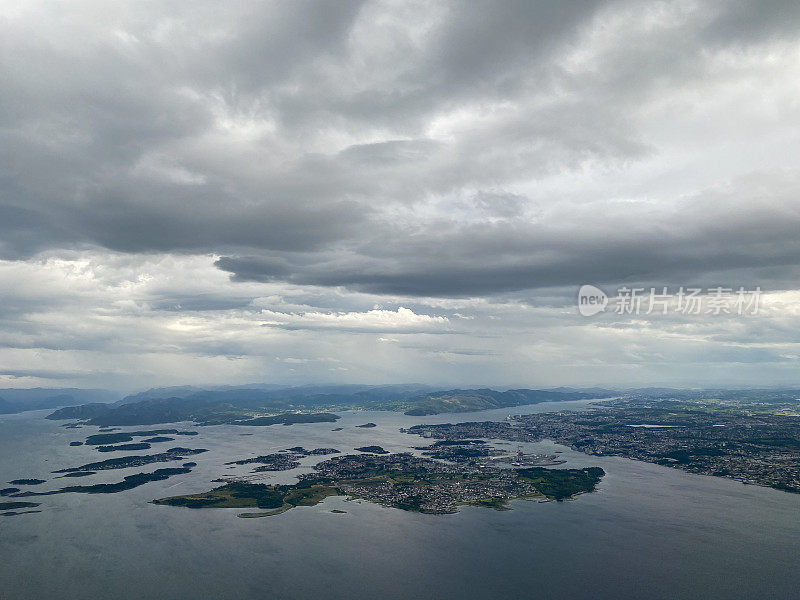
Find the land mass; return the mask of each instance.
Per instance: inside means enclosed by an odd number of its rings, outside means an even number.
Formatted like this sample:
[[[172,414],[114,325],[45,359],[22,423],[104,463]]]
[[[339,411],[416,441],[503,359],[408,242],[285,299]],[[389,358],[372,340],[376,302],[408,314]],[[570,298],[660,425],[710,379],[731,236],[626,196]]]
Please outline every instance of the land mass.
[[[231,482],[205,493],[171,497],[154,500],[155,504],[196,508],[252,508],[267,509],[267,513],[246,513],[240,516],[264,516],[278,513],[296,506],[313,505],[330,495],[344,495],[404,510],[434,514],[455,513],[462,504],[505,509],[510,499],[543,499],[562,500],[593,491],[604,474],[599,467],[551,470],[542,468],[518,469],[500,469],[485,465],[479,469],[467,464],[448,464],[406,453],[376,456],[365,454],[339,456],[322,462],[314,467],[315,473],[300,474],[298,483],[291,485],[270,485],[245,482]]]
[[[365,446],[355,448],[357,451],[366,453],[379,454],[386,454],[390,453],[380,446],[376,445],[371,445]]]
[[[0,502],[0,510],[13,510],[23,508],[30,508],[39,506],[39,504],[37,503],[21,501],[10,501],[6,502]]]
[[[103,446],[97,446],[96,450],[103,453],[107,452],[124,451],[131,451],[146,450],[151,448],[151,443],[140,442],[142,443],[136,443],[122,444]]]
[[[793,400],[770,397],[770,402],[737,399],[667,400],[654,401],[647,399],[620,401],[585,411],[545,413],[518,416],[511,422],[481,422],[435,425],[420,425],[409,428],[409,433],[447,440],[482,438],[527,442],[550,439],[590,455],[623,457],[659,464],[693,473],[723,477],[800,494],[800,402]]]
[[[160,430],[142,431],[135,431],[119,433],[104,433],[91,435],[86,438],[85,444],[98,446],[103,445],[116,444],[122,442],[132,442],[134,437],[141,437],[158,436],[167,434],[174,435],[183,435],[188,436],[197,435],[196,431],[182,431],[174,429],[158,429]],[[172,438],[152,438],[142,442],[167,441],[173,440]]]
[[[557,401],[580,400],[596,398],[596,394],[584,392],[563,392],[542,390],[519,389],[504,391],[498,391],[490,389],[461,390],[458,389],[431,393],[417,396],[396,403],[395,410],[403,410],[405,415],[422,416],[444,413],[450,413],[469,412],[511,407]],[[614,395],[608,392],[608,396]]]
[[[295,447],[278,452],[224,463],[227,465],[235,465],[260,464],[253,472],[283,471],[293,469],[301,465],[298,459],[308,456],[334,454],[339,454],[338,450],[330,448],[319,448],[312,450],[307,450],[302,447]]]
[[[193,388],[171,388],[151,391],[126,398],[113,404],[96,403],[59,409],[46,417],[53,420],[74,419],[94,425],[139,425],[191,421],[201,425],[233,424],[250,426],[335,421],[338,416],[323,411],[358,409],[398,411],[411,415],[427,415],[445,412],[461,412],[518,406],[532,403],[598,398],[598,391],[552,390],[536,390],[522,389],[503,391],[487,389],[463,390],[437,390],[417,385],[393,386],[313,386],[278,389],[238,388],[211,390],[197,390]],[[600,397],[613,396],[614,392],[603,390]],[[159,396],[170,392],[182,395]],[[362,426],[370,427],[375,425],[368,423]]]
[[[388,385],[332,385],[291,387],[265,384],[256,384],[245,386],[220,386],[206,389],[187,386],[151,389],[110,403],[97,401],[101,396],[89,390],[63,390],[62,401],[66,396],[90,398],[86,403],[57,410],[46,417],[52,419],[74,419],[98,425],[137,425],[189,421],[201,424],[228,423],[267,416],[271,417],[288,413],[316,413],[326,410],[331,412],[354,409],[398,411],[417,416],[515,407],[529,404],[598,398],[622,398],[632,400],[654,400],[673,399],[693,402],[706,399],[743,400],[776,403],[792,401],[800,397],[800,390],[792,388],[743,390],[647,388],[616,390],[597,388],[516,389],[501,391],[490,389],[442,389],[416,384]],[[32,399],[54,401],[56,390],[22,390]],[[20,391],[0,390],[0,398],[6,393],[15,394]],[[80,403],[63,401],[64,405]],[[4,402],[0,399],[0,413]]]
[[[9,388],[0,390],[0,414],[9,414],[74,405],[86,405],[92,403],[104,403],[115,399],[115,394],[106,390],[67,388]]]
[[[170,449],[165,452],[151,455],[138,455],[121,457],[85,464],[78,467],[67,468],[53,471],[55,473],[64,473],[81,472],[127,468],[159,462],[166,462],[182,460],[186,457],[197,454],[207,452],[207,449],[192,449],[176,447]]]
[[[181,474],[185,474],[191,472],[191,468],[185,467],[179,468],[168,468],[158,469],[150,473],[138,473],[133,475],[125,476],[121,482],[113,483],[108,483],[80,486],[68,486],[55,490],[44,492],[25,492],[14,494],[13,498],[37,496],[47,496],[66,493],[81,493],[96,494],[115,493],[132,489],[153,481],[165,480],[174,475]]]
[[[151,399],[122,404],[67,407],[58,410],[45,417],[52,420],[82,419],[85,424],[103,426],[118,425],[122,426],[145,425],[191,421],[201,425],[229,424],[250,426],[289,425],[300,423],[334,422],[340,418],[336,414],[325,412],[282,412],[278,414],[267,414],[271,407],[267,406],[259,406],[259,402],[225,402],[215,401],[211,398],[165,398],[163,399]],[[108,434],[110,438],[122,442],[135,433]],[[161,432],[140,433],[144,435],[157,435],[161,433],[181,433],[174,430],[165,430]]]

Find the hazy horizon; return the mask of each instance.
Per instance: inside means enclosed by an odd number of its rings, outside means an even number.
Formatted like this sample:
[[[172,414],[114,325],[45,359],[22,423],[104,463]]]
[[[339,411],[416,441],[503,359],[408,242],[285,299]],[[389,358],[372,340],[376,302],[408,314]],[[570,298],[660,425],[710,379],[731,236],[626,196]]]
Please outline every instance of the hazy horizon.
[[[570,389],[581,391],[596,389],[603,389],[620,393],[648,389],[667,389],[679,391],[726,390],[765,390],[800,389],[799,383],[753,385],[687,386],[653,384],[636,386],[623,384],[595,385],[531,385],[499,383],[475,383],[468,385],[458,385],[412,382],[390,382],[368,383],[356,382],[350,383],[332,382],[298,383],[261,382],[207,383],[187,382],[170,385],[129,388],[82,388],[78,387],[40,386],[19,387],[5,386],[0,389],[0,399],[4,390],[24,391],[29,390],[60,390],[103,391],[118,395],[120,398],[158,389],[195,388],[199,390],[211,390],[217,388],[233,388],[237,389],[265,387],[293,389],[297,388],[360,387],[420,386],[434,390],[467,389],[490,389],[500,391],[516,389],[540,389],[547,390]]]

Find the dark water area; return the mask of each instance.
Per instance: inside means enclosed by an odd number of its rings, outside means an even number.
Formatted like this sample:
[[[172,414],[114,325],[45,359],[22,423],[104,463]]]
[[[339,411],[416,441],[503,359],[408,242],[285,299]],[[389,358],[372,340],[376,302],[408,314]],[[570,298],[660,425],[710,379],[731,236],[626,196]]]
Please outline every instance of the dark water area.
[[[308,598],[557,599],[783,599],[800,597],[800,496],[623,459],[591,457],[547,442],[525,445],[525,451],[560,452],[566,467],[600,466],[608,472],[596,492],[565,503],[514,501],[509,512],[467,506],[455,515],[421,515],[338,497],[263,519],[238,519],[239,509],[194,510],[148,504],[154,498],[209,490],[217,477],[249,474],[253,465],[230,468],[223,463],[292,447],[332,447],[348,453],[355,447],[377,444],[395,453],[431,442],[398,430],[419,423],[504,419],[508,410],[416,418],[381,412],[343,412],[340,422],[258,427],[177,425],[181,429],[196,429],[200,434],[181,441],[183,446],[210,450],[191,459],[198,463],[191,473],[112,495],[63,494],[40,498],[42,513],[0,517],[0,593],[2,600],[110,598],[134,599],[304,599]],[[69,479],[59,479],[50,471],[98,460],[98,452],[87,446],[69,447],[70,442],[83,440],[98,428],[66,429],[36,413],[0,416],[0,483],[21,478],[47,479],[35,491],[45,491],[71,484]],[[253,481],[288,483],[326,456],[311,456],[293,471],[259,474]],[[152,470],[150,466],[97,473],[81,480],[86,483],[114,482],[136,472]],[[579,408],[587,403],[573,402],[519,408],[514,413]],[[164,452],[168,442],[141,453]],[[357,428],[366,421],[378,424],[376,428]]]

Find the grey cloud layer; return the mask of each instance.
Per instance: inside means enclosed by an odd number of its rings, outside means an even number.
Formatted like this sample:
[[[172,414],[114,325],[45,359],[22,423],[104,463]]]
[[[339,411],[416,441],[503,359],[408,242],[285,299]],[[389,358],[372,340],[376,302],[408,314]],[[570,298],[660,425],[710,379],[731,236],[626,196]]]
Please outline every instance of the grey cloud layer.
[[[659,200],[675,208],[651,222],[647,203],[631,202],[623,227],[604,217],[609,202],[633,189],[603,189],[573,199],[567,179],[593,169],[625,170],[662,152],[651,135],[651,114],[671,99],[684,109],[685,96],[750,79],[745,67],[721,68],[713,60],[720,53],[786,52],[800,28],[800,8],[793,2],[671,3],[584,2],[577,3],[475,2],[382,4],[356,2],[178,6],[85,4],[55,11],[25,6],[2,22],[0,128],[0,254],[19,259],[47,249],[100,246],[122,252],[222,253],[218,265],[239,280],[275,280],[357,288],[371,292],[437,295],[481,294],[580,282],[691,277],[717,270],[797,265],[795,197],[769,211],[741,202],[733,214],[718,203],[705,212],[667,194]],[[796,191],[796,181],[777,178],[765,193],[780,197]],[[563,179],[547,197],[533,198],[532,184]],[[772,242],[765,252],[758,239]]]
[[[800,295],[798,291],[768,294],[759,317],[669,315],[622,317],[610,312],[588,320],[578,315],[572,298],[568,306],[557,295],[547,304],[540,295],[528,303],[510,298],[411,299],[382,297],[334,289],[272,283],[232,282],[204,256],[137,256],[86,251],[62,260],[0,261],[0,279],[15,302],[0,305],[0,379],[11,385],[46,385],[48,380],[128,389],[190,381],[196,383],[266,381],[306,383],[310,381],[408,381],[415,378],[441,385],[522,385],[666,383],[685,385],[796,382]]]
[[[270,257],[221,257],[216,264],[239,280],[267,281],[286,280],[299,284],[346,286],[373,293],[444,296],[489,294],[535,288],[576,286],[584,282],[607,284],[635,282],[657,285],[717,284],[760,285],[793,289],[800,266],[800,204],[793,199],[800,196],[799,182],[783,182],[780,195],[767,207],[747,182],[740,182],[733,198],[731,192],[709,192],[665,211],[652,209],[646,220],[640,222],[641,214],[618,205],[574,207],[579,214],[562,213],[549,224],[513,222],[463,224],[443,221],[438,227],[421,231],[389,232],[359,247],[355,252],[298,257],[287,254]]]

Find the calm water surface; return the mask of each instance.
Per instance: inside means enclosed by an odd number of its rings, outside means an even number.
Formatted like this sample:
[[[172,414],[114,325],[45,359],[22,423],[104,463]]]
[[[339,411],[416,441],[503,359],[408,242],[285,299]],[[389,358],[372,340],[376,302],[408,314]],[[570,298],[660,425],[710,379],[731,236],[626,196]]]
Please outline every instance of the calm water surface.
[[[0,518],[0,599],[304,599],[308,598],[521,599],[771,599],[800,598],[800,496],[623,459],[586,456],[548,442],[526,445],[526,451],[562,452],[568,467],[599,465],[608,472],[597,492],[565,503],[513,502],[510,512],[468,507],[457,514],[440,516],[414,514],[338,497],[263,519],[239,519],[235,509],[192,510],[148,504],[155,497],[206,491],[217,476],[247,474],[253,466],[229,468],[222,463],[298,445],[335,447],[345,452],[373,442],[395,452],[431,442],[397,431],[412,424],[504,419],[509,410],[415,418],[385,412],[347,412],[339,422],[257,428],[179,425],[201,434],[154,446],[151,452],[176,445],[207,448],[211,451],[188,459],[199,463],[192,473],[120,493],[105,495],[67,494],[41,498],[42,513]],[[109,471],[82,480],[54,479],[51,471],[117,455],[67,445],[97,431],[93,426],[71,431],[43,418],[46,412],[0,416],[0,488],[10,479],[37,477],[48,481],[35,489],[43,491],[78,481],[118,481],[128,474],[170,465]],[[264,482],[287,483],[322,458],[309,456],[298,470],[264,475]],[[514,408],[514,413],[581,408],[583,401]],[[371,430],[354,427],[368,420],[379,425]],[[169,425],[123,429],[157,429]]]

